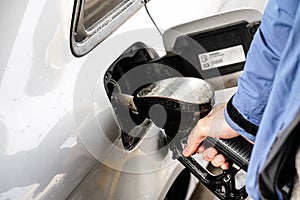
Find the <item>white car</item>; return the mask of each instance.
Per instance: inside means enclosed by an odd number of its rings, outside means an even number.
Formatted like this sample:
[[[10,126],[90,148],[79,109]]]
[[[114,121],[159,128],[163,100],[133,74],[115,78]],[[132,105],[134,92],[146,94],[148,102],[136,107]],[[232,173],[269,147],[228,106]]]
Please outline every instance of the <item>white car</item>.
[[[164,130],[148,120],[141,121],[132,113],[118,114],[118,108],[111,103],[111,94],[117,90],[132,95],[143,85],[168,78],[182,76],[202,78],[211,83],[216,89],[216,103],[226,101],[236,89],[236,81],[242,70],[246,52],[252,39],[233,31],[228,36],[226,27],[243,23],[250,35],[254,34],[257,25],[267,1],[249,1],[231,0],[227,1],[179,0],[104,0],[33,0],[13,1],[2,1],[0,8],[0,23],[2,30],[0,41],[0,174],[0,199],[126,199],[130,200],[153,199],[190,199],[198,181],[176,159],[172,159],[172,152],[168,147]],[[238,56],[222,61],[208,55],[209,52],[229,54],[235,51]],[[141,134],[139,138],[126,138],[126,133]],[[217,31],[214,36],[207,34]]]

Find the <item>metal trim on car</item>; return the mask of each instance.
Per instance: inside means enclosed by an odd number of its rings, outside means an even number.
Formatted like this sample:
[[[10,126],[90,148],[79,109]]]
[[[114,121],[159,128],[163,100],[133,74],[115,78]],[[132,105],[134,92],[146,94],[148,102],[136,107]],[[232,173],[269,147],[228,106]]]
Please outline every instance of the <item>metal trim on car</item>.
[[[110,12],[98,21],[97,23],[90,27],[86,28],[84,24],[84,6],[85,0],[76,0],[75,3],[73,14],[71,32],[71,49],[73,54],[78,57],[86,54],[94,48],[112,33],[121,25],[132,15],[144,5],[148,1],[138,0],[125,0],[117,6]]]

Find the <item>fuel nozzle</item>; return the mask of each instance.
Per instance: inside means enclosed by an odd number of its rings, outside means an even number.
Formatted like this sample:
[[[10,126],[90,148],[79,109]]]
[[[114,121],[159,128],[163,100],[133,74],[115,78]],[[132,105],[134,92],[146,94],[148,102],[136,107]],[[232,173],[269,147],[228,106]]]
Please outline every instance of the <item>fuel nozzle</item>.
[[[112,94],[112,99],[125,107],[136,116],[141,119],[151,119],[155,124],[157,126],[164,129],[166,134],[172,139],[178,131],[185,132],[189,132],[193,127],[197,123],[198,119],[208,114],[214,104],[214,89],[211,84],[201,79],[190,77],[176,77],[172,78],[166,79],[152,83],[143,87],[137,92],[135,96],[117,93]]]

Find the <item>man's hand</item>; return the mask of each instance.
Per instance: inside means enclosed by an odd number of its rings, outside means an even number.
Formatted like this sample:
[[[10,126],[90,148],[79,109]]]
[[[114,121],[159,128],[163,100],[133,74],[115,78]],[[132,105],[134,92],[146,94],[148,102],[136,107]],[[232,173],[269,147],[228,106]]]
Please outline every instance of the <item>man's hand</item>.
[[[192,155],[194,153],[203,153],[203,158],[208,161],[209,161],[216,167],[220,167],[225,170],[229,167],[227,162],[225,162],[225,157],[217,152],[216,148],[211,147],[206,149],[201,145],[204,139],[208,136],[212,137],[219,138],[227,139],[235,137],[239,135],[237,132],[228,125],[224,118],[224,110],[227,104],[219,104],[213,108],[211,112],[205,117],[199,120],[197,124],[193,129],[190,134],[188,138],[186,147],[183,151],[183,155],[187,157]]]

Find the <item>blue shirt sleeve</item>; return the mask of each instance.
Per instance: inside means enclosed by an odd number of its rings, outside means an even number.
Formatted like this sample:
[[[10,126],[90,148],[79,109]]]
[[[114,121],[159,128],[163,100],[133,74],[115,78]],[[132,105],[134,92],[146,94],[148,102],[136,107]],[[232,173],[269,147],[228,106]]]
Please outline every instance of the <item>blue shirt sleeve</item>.
[[[229,126],[235,130],[244,137],[253,142],[255,141],[255,136],[247,132],[233,121],[234,120],[230,120],[230,118],[228,114],[227,109],[225,109],[224,113],[226,122],[230,125]]]
[[[294,21],[293,19],[297,10],[298,0],[292,0],[283,1],[275,0],[270,0],[265,10],[261,24],[255,35],[247,55],[244,71],[238,82],[238,88],[237,92],[233,98],[232,104],[241,115],[245,119],[254,125],[259,126],[266,105],[268,101],[277,67],[291,30]],[[251,140],[254,141],[255,137],[251,136],[251,137],[236,123],[237,119],[231,118],[225,111],[225,119],[232,127],[242,135]]]

